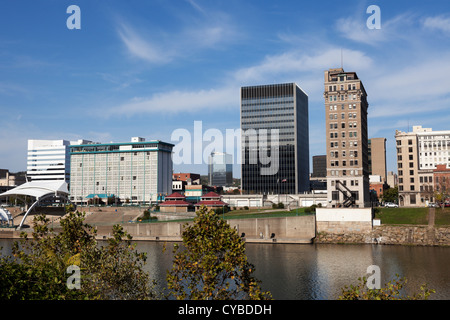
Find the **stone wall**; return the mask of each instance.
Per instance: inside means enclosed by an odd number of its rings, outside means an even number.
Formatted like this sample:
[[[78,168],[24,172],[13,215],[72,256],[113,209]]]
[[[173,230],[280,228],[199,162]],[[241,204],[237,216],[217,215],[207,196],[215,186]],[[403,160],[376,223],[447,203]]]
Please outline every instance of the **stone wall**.
[[[356,243],[379,244],[410,245],[435,245],[446,246],[450,245],[450,227],[430,227],[426,225],[382,225],[374,227],[371,231],[367,232],[329,233],[331,232],[318,232],[315,239],[315,243]]]

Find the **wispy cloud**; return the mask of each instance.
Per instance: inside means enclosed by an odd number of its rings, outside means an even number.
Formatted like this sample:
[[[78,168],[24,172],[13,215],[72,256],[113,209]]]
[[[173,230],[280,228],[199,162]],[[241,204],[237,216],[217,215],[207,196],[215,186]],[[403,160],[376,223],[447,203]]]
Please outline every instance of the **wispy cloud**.
[[[234,73],[234,77],[241,82],[248,82],[274,80],[278,77],[282,76],[286,77],[297,78],[299,73],[305,75],[313,73],[322,76],[321,72],[331,67],[338,67],[341,63],[341,53],[345,58],[346,63],[350,68],[358,70],[366,70],[374,64],[371,58],[361,51],[347,49],[333,48],[328,48],[323,50],[316,50],[309,52],[294,50],[275,55],[268,56],[260,63],[253,66],[242,68],[238,70]]]
[[[114,113],[129,116],[133,116],[137,114],[160,113],[168,114],[187,113],[218,110],[216,108],[230,108],[234,107],[238,108],[239,104],[239,87],[223,87],[225,88],[193,91],[172,91],[156,94],[150,97],[137,97],[112,109]]]
[[[367,26],[367,21],[355,16],[337,19],[335,26],[341,36],[356,42],[362,43],[374,46],[384,42],[410,38],[410,33],[405,32],[415,20],[415,15],[408,12],[398,15],[388,20],[381,20],[381,29],[369,29]]]
[[[186,59],[205,50],[222,50],[227,44],[234,43],[242,37],[242,31],[238,31],[235,23],[228,14],[218,11],[207,11],[201,7],[194,1],[190,0],[188,3],[195,8],[195,13],[200,12],[200,16],[193,16],[187,15],[183,17],[183,22],[180,29],[163,35],[159,32],[153,32],[147,28],[142,30],[138,29],[124,19],[119,19],[117,33],[119,37],[127,49],[131,56],[138,58],[151,63],[160,64],[165,64],[176,58]]]
[[[441,16],[438,16],[434,17],[428,17],[424,19],[423,20],[423,25],[426,29],[437,30],[441,31],[449,35],[450,35],[450,17]]]
[[[128,50],[131,55],[144,60],[151,63],[166,63],[170,61],[173,57],[174,53],[167,47],[163,48],[149,40],[150,39],[145,39],[129,26],[124,23],[120,23],[117,31],[120,38]]]

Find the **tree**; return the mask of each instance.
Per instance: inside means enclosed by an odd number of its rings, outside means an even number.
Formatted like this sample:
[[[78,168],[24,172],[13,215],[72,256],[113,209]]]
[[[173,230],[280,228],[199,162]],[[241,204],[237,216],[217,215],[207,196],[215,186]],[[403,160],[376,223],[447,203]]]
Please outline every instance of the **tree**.
[[[245,242],[238,235],[236,229],[230,227],[226,221],[221,219],[213,210],[208,211],[203,205],[197,212],[193,225],[187,225],[182,234],[183,249],[178,244],[174,245],[174,259],[172,269],[167,272],[167,278],[169,293],[168,298],[200,300],[209,299],[217,300],[222,299],[271,299],[271,292],[263,292],[259,285],[259,281],[251,275],[255,269],[253,265],[248,262],[245,252]]]
[[[135,247],[131,242],[131,236],[118,225],[113,226],[113,237],[107,241],[107,245],[101,246],[96,240],[96,228],[84,223],[85,214],[78,212],[70,212],[61,221],[61,232],[56,232],[49,228],[49,220],[43,215],[36,215],[31,240],[23,231],[21,242],[14,242],[12,251],[14,258],[4,256],[0,260],[0,299],[40,299],[44,300],[63,299],[67,300],[78,299],[146,299],[154,297],[150,280],[148,274],[143,271],[143,266],[146,260],[146,254],[135,252]],[[75,289],[68,288],[68,269],[71,265],[80,269],[79,287]]]
[[[366,277],[358,278],[359,282],[357,286],[350,285],[350,287],[346,286],[342,289],[342,294],[339,298],[339,300],[427,300],[431,294],[436,292],[432,289],[428,289],[426,284],[421,285],[419,293],[415,293],[411,296],[405,296],[401,294],[401,290],[407,282],[407,278],[399,278],[398,273],[395,279],[385,284],[385,287],[378,289],[368,289],[367,285],[367,281]]]
[[[395,188],[389,188],[383,192],[383,195],[382,200],[385,202],[389,202],[398,203],[398,187],[393,187]]]

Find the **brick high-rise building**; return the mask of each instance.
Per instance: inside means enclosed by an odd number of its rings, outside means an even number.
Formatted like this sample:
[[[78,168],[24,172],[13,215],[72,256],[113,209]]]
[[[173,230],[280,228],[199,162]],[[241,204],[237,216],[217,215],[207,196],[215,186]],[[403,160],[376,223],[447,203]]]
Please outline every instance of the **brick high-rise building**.
[[[365,207],[370,205],[369,186],[368,145],[367,122],[368,103],[365,88],[355,72],[346,72],[341,68],[325,70],[325,89],[324,94],[326,113],[327,172],[327,188],[329,207]]]

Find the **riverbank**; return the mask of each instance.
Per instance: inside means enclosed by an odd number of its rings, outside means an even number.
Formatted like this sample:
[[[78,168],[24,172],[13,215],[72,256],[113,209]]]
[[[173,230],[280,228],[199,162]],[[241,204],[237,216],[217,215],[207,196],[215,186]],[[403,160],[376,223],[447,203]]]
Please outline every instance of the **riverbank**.
[[[450,226],[438,224],[435,221],[441,221],[441,211],[436,212],[433,207],[428,210],[419,209],[420,217],[414,220],[424,224],[385,224],[382,220],[395,221],[394,217],[404,216],[404,211],[387,210],[375,216],[381,219],[381,225],[373,225],[361,231],[355,232],[348,231],[344,232],[318,232],[315,215],[294,215],[295,211],[273,212],[275,216],[264,217],[264,211],[248,212],[247,216],[236,215],[232,217],[224,217],[238,232],[245,241],[251,243],[289,243],[360,244],[401,245],[436,246],[450,246]],[[186,223],[192,223],[191,219],[162,221],[147,223],[140,223],[136,222],[142,213],[142,208],[86,208],[87,213],[85,222],[98,228],[97,239],[108,239],[112,234],[112,224],[120,224],[137,241],[173,241],[178,242],[182,241],[181,235]],[[21,231],[17,231],[12,228],[0,228],[0,238],[7,239],[19,239],[22,231],[31,232],[33,228],[27,228]],[[56,232],[59,226],[56,222],[54,227]],[[62,217],[53,217],[57,221]],[[408,215],[409,220],[415,215]]]
[[[397,209],[386,210],[381,214],[379,213],[375,216],[383,221],[395,222],[393,221],[413,221],[416,223],[406,224],[397,224],[393,223],[374,226],[371,229],[364,232],[347,232],[343,233],[323,232],[318,232],[314,240],[315,243],[361,244],[409,245],[428,246],[450,246],[450,225],[442,225],[442,221],[447,221],[448,211],[434,208],[410,208],[401,210]]]

